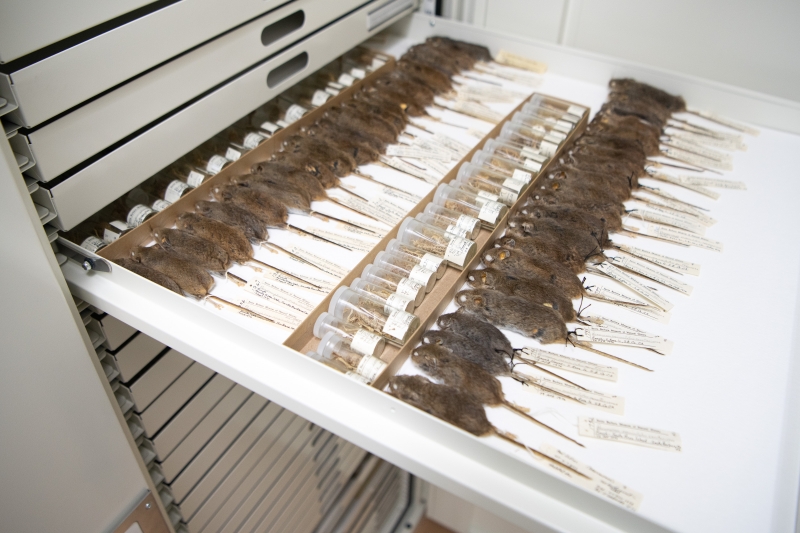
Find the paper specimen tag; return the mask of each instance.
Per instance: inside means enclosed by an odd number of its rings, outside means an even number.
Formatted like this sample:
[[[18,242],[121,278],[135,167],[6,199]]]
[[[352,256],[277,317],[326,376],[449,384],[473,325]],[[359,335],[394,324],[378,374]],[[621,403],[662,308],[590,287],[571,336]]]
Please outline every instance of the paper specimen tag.
[[[708,135],[675,129],[670,127],[665,131],[670,137],[680,139],[689,142],[732,151],[739,150],[746,150],[746,146],[743,142],[729,139],[715,137]]]
[[[148,206],[141,204],[134,206],[129,212],[126,220],[127,226],[132,228],[137,227],[150,215],[155,211]]]
[[[456,225],[450,224],[445,230],[446,235],[453,237],[457,237],[466,238],[468,237],[467,230],[457,227]]]
[[[342,86],[348,87],[352,85],[356,80],[354,77],[349,74],[345,73],[342,73],[337,80],[339,84],[344,85]]]
[[[604,365],[600,365],[586,361],[557,354],[536,348],[527,347],[522,350],[526,357],[542,365],[558,369],[614,382],[618,381],[618,372],[617,368]]]
[[[172,180],[167,186],[164,195],[164,199],[168,202],[173,203],[177,201],[183,194],[187,189],[191,188],[189,184],[185,182],[178,180]]]
[[[405,311],[408,307],[409,303],[413,301],[413,299],[399,294],[395,292],[389,295],[389,296],[386,300],[387,304],[384,308],[384,311],[388,314],[394,309],[401,310]]]
[[[674,305],[651,289],[640,282],[629,274],[618,268],[606,261],[596,266],[596,269],[604,273],[613,279],[619,282],[640,295],[664,311],[668,311],[672,309]]]
[[[644,221],[657,223],[676,227],[703,236],[705,233],[705,227],[698,223],[689,222],[677,216],[673,216],[648,209],[637,209],[629,215],[633,218],[640,219]]]
[[[296,310],[304,314],[308,314],[314,309],[315,305],[311,302],[301,297],[290,291],[286,290],[278,284],[272,282],[268,279],[264,278],[252,278],[243,289],[263,299],[275,301],[281,304]]]
[[[642,494],[598,472],[589,466],[568,455],[551,445],[545,443],[540,448],[541,452],[576,470],[591,479],[582,478],[552,462],[544,459],[552,467],[564,474],[570,479],[592,491],[611,500],[632,511],[637,511],[641,505],[643,498]]]
[[[409,274],[408,278],[420,284],[420,285],[427,286],[428,281],[434,276],[435,271],[428,270],[421,266],[422,265],[416,264],[412,269]]]
[[[316,90],[313,94],[311,101],[312,106],[318,107],[322,105],[330,99],[331,95],[323,90]]]
[[[363,355],[374,355],[377,347],[383,337],[379,335],[361,328],[354,335],[350,345],[351,350]]]
[[[386,363],[379,359],[370,355],[364,355],[356,368],[356,373],[365,377],[370,382],[374,381],[380,374],[387,365]]]
[[[502,212],[503,204],[496,202],[491,201],[487,201],[481,206],[478,218],[488,223],[493,225],[497,223],[498,216]]]
[[[731,163],[732,159],[731,155],[700,145],[677,138],[668,138],[664,141],[670,145],[683,150],[698,154],[704,157],[725,163]]]
[[[98,251],[102,247],[106,246],[106,241],[103,240],[94,236],[89,236],[81,242],[80,246],[85,249],[93,253]]]
[[[204,182],[205,176],[201,173],[191,169],[187,177],[187,182],[190,187],[197,187]]]
[[[520,156],[531,159],[542,163],[548,159],[548,156],[545,156],[535,149],[529,146],[525,146],[520,151]]]
[[[686,175],[682,175],[678,178],[684,183],[700,186],[738,190],[746,190],[746,186],[744,182],[738,181],[704,177]]]
[[[678,201],[673,200],[657,194],[653,193],[646,195],[638,191],[633,191],[631,195],[633,199],[653,205],[672,210],[677,212],[689,214],[697,218],[700,223],[708,227],[713,226],[718,221],[707,215],[700,210]]]
[[[264,136],[254,132],[252,132],[247,134],[243,140],[243,146],[251,150],[255,148],[262,142],[266,139]]]
[[[230,161],[237,161],[242,156],[242,152],[231,147],[227,147],[225,155],[225,158]]]
[[[501,50],[494,59],[499,64],[522,69],[541,74],[547,71],[547,64],[523,57],[505,50]]]
[[[579,339],[599,344],[604,344],[640,348],[660,351],[660,348],[667,352],[667,340],[660,337],[651,336],[633,331],[622,331],[608,328],[581,326],[576,329],[576,334]]]
[[[757,137],[760,133],[758,129],[742,124],[712,112],[696,110],[692,109],[691,112],[698,115],[728,127]]]
[[[444,261],[444,258],[429,253],[425,253],[425,254],[420,260],[419,265],[423,268],[432,272],[436,272]]]
[[[408,278],[402,278],[398,283],[396,292],[402,295],[415,300],[420,290],[420,289],[425,286]]]
[[[398,216],[394,209],[384,210],[378,208],[376,204],[368,202],[359,197],[348,195],[341,196],[335,195],[329,193],[329,197],[333,200],[357,212],[365,215],[392,226],[396,225],[402,218],[402,215],[398,220]]]
[[[519,169],[515,169],[512,174],[511,180],[521,183],[523,187],[532,181],[532,174],[523,170]],[[516,191],[519,192],[519,190]]]
[[[719,193],[704,187],[683,182],[680,178],[661,173],[655,173],[650,176],[656,179],[681,186],[685,188],[716,200],[720,197]]]
[[[460,228],[471,234],[474,230],[481,222],[477,219],[468,215],[460,215],[456,223],[456,227]]]
[[[685,150],[682,150],[666,144],[662,144],[658,147],[664,155],[703,168],[711,168],[729,171],[733,170],[732,164],[728,162],[723,162],[701,156]]]
[[[558,144],[544,140],[541,140],[539,147],[539,151],[542,153],[552,157],[557,152],[558,148]]]
[[[523,164],[524,167],[534,172],[539,172],[542,167],[542,163],[536,161],[530,158],[526,158]]]
[[[387,146],[385,155],[389,157],[401,157],[419,159],[429,159],[445,161],[450,161],[451,158],[449,154],[433,151],[426,150],[419,148],[397,145],[391,145]]]
[[[324,288],[318,288],[314,286],[310,285],[311,281],[305,281],[291,277],[279,271],[270,269],[260,274],[261,277],[273,283],[296,289],[302,289],[324,294],[328,294],[332,289],[328,290],[328,286],[334,285],[327,281],[323,282],[327,285],[322,285],[318,283],[314,284]]]
[[[282,128],[281,127],[281,126],[272,122],[268,121],[262,123],[259,127],[259,128],[268,132],[271,134],[273,134]]]
[[[619,442],[654,448],[667,451],[681,452],[682,448],[680,435],[675,432],[660,430],[637,425],[613,421],[602,420],[591,417],[578,417],[579,435],[615,442]]]
[[[621,267],[646,277],[684,294],[690,295],[693,289],[692,286],[677,280],[657,270],[642,262],[627,256],[616,256],[614,257],[609,257],[613,264]]]
[[[543,386],[570,397],[591,408],[605,411],[614,414],[622,415],[624,412],[624,398],[594,391],[584,390],[567,383],[546,378],[541,378],[530,376],[531,380]],[[526,389],[544,396],[559,399],[566,401],[562,398],[546,390],[536,387],[528,387]]]
[[[359,79],[364,79],[366,76],[366,70],[359,68],[352,68],[350,72],[350,73],[354,78]]]
[[[473,241],[459,237],[455,237],[450,240],[444,254],[444,259],[455,266],[461,267],[465,266],[468,254],[470,250],[474,245]]]
[[[292,104],[287,110],[284,117],[285,121],[290,124],[298,120],[308,112],[307,109],[297,104]]]
[[[719,242],[671,227],[651,224],[647,224],[638,232],[644,235],[650,236],[669,241],[688,246],[693,246],[719,252],[723,252],[723,244]]]
[[[258,316],[265,318],[272,322],[289,329],[294,329],[302,322],[302,318],[264,303],[247,298],[234,299],[230,302]],[[248,316],[245,311],[238,313],[243,316]]]
[[[308,262],[322,271],[327,273],[340,279],[346,276],[350,272],[334,262],[312,253],[298,246],[294,245],[287,248],[287,251]]]
[[[213,175],[219,173],[222,169],[229,161],[224,156],[218,155],[214,155],[209,158],[206,167],[206,171]]]
[[[409,328],[415,317],[414,315],[403,311],[393,310],[387,319],[382,329],[383,333],[393,338],[402,343],[405,339]]]
[[[642,306],[645,305],[650,305],[646,302],[622,293],[604,285],[593,282],[592,285],[588,285],[586,288],[587,295],[596,297],[603,300],[615,302],[634,304]]]
[[[302,228],[303,230],[311,234],[336,243],[353,250],[364,252],[369,252],[374,246],[373,244],[354,238],[343,236],[337,233],[325,230],[315,227]]]
[[[627,310],[641,316],[655,321],[660,323],[667,324],[672,316],[669,313],[665,312],[658,308],[653,306],[648,306],[644,307],[640,306],[636,306],[628,304],[616,302],[612,304]]]
[[[379,193],[381,197],[392,199],[397,199],[409,202],[415,204],[421,201],[423,198],[416,195],[408,192],[395,189],[388,187],[382,187]]]
[[[431,184],[437,184],[443,176],[435,176],[416,166],[401,159],[394,157],[388,157],[381,155],[380,157],[380,161],[389,166],[395,169],[425,181]]]
[[[440,133],[435,133],[432,138],[437,142],[449,148],[455,152],[461,157],[467,154],[472,148]]]
[[[717,222],[710,217],[699,216],[670,208],[658,205],[653,202],[640,202],[645,206],[639,209],[644,209],[681,221],[689,225],[697,227],[702,227],[703,231]],[[631,215],[636,217],[636,211]],[[683,228],[698,233],[698,231],[691,230]],[[669,224],[678,226],[675,224]]]

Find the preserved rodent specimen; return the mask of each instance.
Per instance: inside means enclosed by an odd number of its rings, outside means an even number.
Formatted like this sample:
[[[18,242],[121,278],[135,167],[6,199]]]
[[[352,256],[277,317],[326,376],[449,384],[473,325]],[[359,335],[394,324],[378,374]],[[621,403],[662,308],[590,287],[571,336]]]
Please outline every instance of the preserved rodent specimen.
[[[412,362],[422,370],[435,379],[440,380],[446,385],[451,386],[474,397],[484,405],[492,407],[504,407],[531,421],[539,426],[560,436],[582,447],[584,445],[547,425],[527,413],[528,409],[511,402],[505,397],[500,381],[477,365],[456,355],[448,349],[438,345],[423,345],[414,349],[412,353]]]
[[[181,287],[171,278],[167,275],[161,272],[129,258],[120,258],[113,260],[113,262],[126,269],[150,281],[178,294],[183,295]]]
[[[513,279],[527,279],[535,275],[549,281],[564,291],[569,298],[576,298],[582,296],[585,292],[581,281],[569,267],[543,256],[528,256],[518,250],[505,248],[494,248],[486,251],[482,257],[484,264],[495,267]]]
[[[157,245],[179,257],[210,271],[220,273],[225,272],[231,265],[231,261],[226,251],[220,246],[210,241],[186,231],[178,229],[161,228],[152,232]]]
[[[268,194],[232,184],[220,187],[215,187],[212,192],[215,199],[223,203],[228,202],[247,211],[259,219],[265,227],[285,228],[288,220],[288,212],[286,207]]]
[[[214,283],[213,278],[205,269],[192,262],[188,261],[155,246],[147,247],[140,246],[131,251],[132,259],[146,266],[156,270],[167,276],[177,283],[183,293],[199,298],[207,296]]]
[[[214,243],[223,248],[231,260],[237,263],[245,263],[253,258],[253,250],[250,242],[242,229],[208,217],[203,216],[197,213],[187,213],[180,214],[176,222],[177,228],[191,233]]]
[[[229,225],[240,229],[248,239],[254,242],[262,242],[268,239],[268,234],[266,225],[257,217],[247,210],[236,206],[230,203],[205,201],[199,201],[196,205],[197,213],[203,216]]]
[[[521,443],[510,435],[498,429],[489,422],[482,404],[473,397],[447,385],[434,384],[422,376],[396,376],[390,379],[388,387],[390,394],[407,403],[476,436],[495,435],[524,449],[528,450],[538,456],[558,464],[576,474],[586,478],[574,469],[547,455]]]
[[[465,337],[475,342],[488,343],[490,348],[498,352],[501,352],[513,358],[514,351],[506,336],[494,326],[460,309],[456,312],[442,315],[437,320],[438,326],[443,329]]]

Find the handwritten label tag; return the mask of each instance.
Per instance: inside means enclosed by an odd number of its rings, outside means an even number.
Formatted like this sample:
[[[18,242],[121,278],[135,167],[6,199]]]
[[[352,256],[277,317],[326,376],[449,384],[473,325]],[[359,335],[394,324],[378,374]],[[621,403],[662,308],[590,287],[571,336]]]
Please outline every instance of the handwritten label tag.
[[[342,196],[329,193],[329,197],[333,200],[357,212],[394,227],[402,219],[404,214],[399,218],[396,209],[390,208],[385,210],[380,208],[374,203],[368,202],[359,197],[347,195]]]
[[[604,285],[594,282],[586,287],[587,296],[591,297],[593,296],[599,299],[614,302],[626,303],[640,305],[644,306],[649,305],[647,302],[622,293]]]
[[[661,206],[654,202],[640,201],[643,207],[638,209],[646,209],[660,214],[664,216],[680,220],[687,224],[694,226],[706,228],[711,226],[717,222],[710,217],[697,215],[688,213],[668,207]],[[693,232],[701,234],[698,230]],[[637,216],[634,212],[632,216]],[[670,224],[679,227],[675,224]]]
[[[676,148],[667,144],[660,144],[659,148],[661,152],[669,157],[703,168],[711,168],[721,170],[729,171],[733,170],[732,164],[728,162],[723,162],[712,159],[684,150]]]
[[[629,216],[645,221],[668,225],[703,236],[705,233],[705,227],[701,224],[688,221],[679,216],[675,216],[648,209],[637,209]]]
[[[360,251],[365,253],[371,251],[374,246],[373,244],[354,238],[344,236],[334,232],[332,232],[315,227],[302,228],[307,232],[311,234],[336,243],[352,250]]]
[[[679,139],[696,144],[704,145],[731,151],[739,150],[743,151],[747,149],[746,145],[740,140],[735,140],[697,133],[689,131],[685,131],[670,127],[668,127],[665,131],[670,137]]]
[[[441,180],[443,176],[435,176],[419,167],[395,157],[388,157],[381,155],[380,157],[380,161],[389,166],[395,169],[420,179],[431,184],[437,184]]]
[[[455,266],[460,267],[464,267],[470,250],[475,246],[474,242],[470,240],[458,237],[454,237],[450,241],[445,251],[444,259]]]
[[[325,272],[340,279],[346,276],[349,272],[349,271],[330,260],[323,258],[304,249],[298,246],[294,245],[287,248],[287,251],[303,259],[324,272]]]
[[[702,117],[733,129],[755,136],[759,136],[760,131],[757,129],[721,116],[712,112],[691,109],[690,111],[695,114]]]
[[[716,161],[731,163],[732,162],[732,158],[730,154],[720,152],[707,147],[690,142],[680,138],[674,138],[666,136],[662,137],[662,141],[676,148],[688,151]]]
[[[643,499],[643,495],[613,479],[600,473],[589,466],[568,455],[551,445],[545,443],[539,449],[545,454],[576,470],[591,479],[581,478],[550,461],[544,460],[553,466],[567,474],[570,479],[592,491],[615,502],[629,510],[636,511],[640,508]]]
[[[699,219],[705,225],[709,227],[716,224],[716,220],[702,212],[701,210],[679,201],[677,201],[669,198],[673,195],[665,195],[663,191],[648,191],[649,194],[644,194],[640,191],[633,191],[631,195],[633,199],[649,204],[692,215]]]
[[[268,279],[264,278],[253,278],[244,286],[244,290],[261,298],[274,301],[291,308],[304,314],[308,314],[314,309],[315,305],[311,302],[292,292],[285,289],[278,284],[272,282]]]
[[[526,357],[542,365],[548,366],[553,368],[571,372],[614,382],[618,381],[618,372],[617,368],[593,363],[579,359],[564,356],[536,348],[531,347],[527,347],[522,350]]]
[[[579,417],[578,421],[579,435],[609,441],[626,443],[668,451],[682,452],[681,436],[675,432],[660,430],[637,425],[613,421],[602,420],[591,417]]]
[[[650,236],[669,241],[688,246],[693,246],[718,252],[723,252],[723,243],[716,241],[674,228],[659,225],[647,224],[638,232],[644,235]]]
[[[356,368],[356,373],[366,378],[369,383],[375,380],[386,367],[386,363],[379,359],[370,355],[364,355]]]
[[[481,206],[478,218],[492,225],[496,224],[503,207],[502,203],[491,201],[487,201]]]
[[[651,306],[641,307],[643,306],[636,306],[620,302],[614,302],[612,304],[625,309],[638,315],[660,323],[667,324],[671,318],[671,314],[663,311],[657,307]]]
[[[415,317],[415,315],[399,310],[393,310],[387,319],[382,329],[383,333],[394,339],[398,342],[403,343],[407,335],[409,329]]]
[[[615,265],[621,267],[641,275],[684,294],[691,295],[693,288],[692,286],[677,280],[657,270],[642,262],[627,256],[616,256],[608,258]]]
[[[576,334],[580,340],[585,340],[593,343],[632,347],[659,351],[662,350],[666,351],[669,350],[666,339],[659,337],[633,331],[623,331],[600,326],[596,327],[582,326],[576,329]]]
[[[387,146],[385,155],[389,157],[399,157],[419,159],[429,159],[445,161],[450,161],[450,156],[449,154],[412,147],[396,145]]]
[[[662,173],[654,173],[650,176],[655,179],[680,186],[716,200],[720,197],[720,194],[705,187],[683,182],[680,178]]]
[[[240,298],[235,300],[231,300],[231,302],[255,314],[268,319],[284,327],[291,329],[296,328],[302,321],[304,317],[301,317],[262,302],[246,298]]]
[[[351,350],[363,355],[367,355],[374,356],[376,349],[382,338],[381,336],[372,332],[360,328],[354,335],[350,345]]]
[[[674,305],[651,289],[640,282],[632,276],[608,262],[606,261],[596,266],[595,268],[637,293],[664,311],[670,311]]]
[[[437,142],[449,148],[455,152],[460,156],[459,159],[468,153],[472,148],[451,138],[445,135],[440,133],[435,133],[432,138]]]
[[[738,181],[703,177],[686,175],[682,175],[678,178],[684,183],[692,185],[737,190],[746,190],[746,186],[744,182]]]
[[[570,397],[583,404],[588,407],[620,415],[624,414],[624,398],[590,390],[584,390],[567,383],[546,378],[541,378],[530,376],[530,379],[543,386]],[[544,396],[565,401],[563,398],[538,387],[528,387],[526,389]]]

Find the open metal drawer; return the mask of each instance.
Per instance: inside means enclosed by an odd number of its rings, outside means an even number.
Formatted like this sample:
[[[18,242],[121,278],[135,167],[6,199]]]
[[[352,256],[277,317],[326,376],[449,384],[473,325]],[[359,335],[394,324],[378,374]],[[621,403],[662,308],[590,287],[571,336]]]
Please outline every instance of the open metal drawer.
[[[521,450],[476,438],[369,387],[353,381],[284,346],[269,341],[123,269],[87,273],[76,263],[68,260],[62,268],[73,295],[104,310],[223,375],[382,458],[525,529],[539,531],[601,532],[726,531],[789,531],[795,522],[800,474],[800,430],[794,422],[798,417],[797,387],[788,386],[800,379],[797,344],[788,334],[757,337],[741,331],[795,331],[800,272],[800,215],[794,206],[800,184],[791,178],[792,154],[800,150],[800,137],[766,129],[742,159],[737,180],[758,174],[773,177],[774,181],[748,179],[748,192],[728,195],[714,207],[726,247],[723,255],[707,256],[691,302],[677,310],[669,329],[677,348],[654,374],[621,373],[620,384],[630,388],[629,413],[632,421],[646,421],[651,410],[679,425],[687,449],[681,454],[664,454],[650,450],[590,443],[598,470],[644,493],[645,505],[635,514],[547,472]],[[596,108],[605,96],[605,84],[610,76],[634,76],[683,94],[695,105],[775,128],[788,127],[783,117],[796,111],[773,100],[736,89],[590,55],[415,15],[394,28],[399,37],[387,41],[384,50],[394,54],[432,34],[447,35],[547,60],[552,68],[542,91]],[[745,318],[733,311],[752,304],[771,308],[771,313],[749,312]],[[785,229],[781,247],[771,237],[777,227]],[[760,272],[744,281],[739,272]]]
[[[61,229],[70,229],[80,222],[224,128],[404,15],[414,7],[414,3],[402,0],[375,0],[300,41],[285,48],[249,69],[237,75],[221,86],[182,107],[123,144],[64,179],[38,191],[37,200],[58,215],[52,223]],[[261,31],[263,24],[244,27],[246,39]],[[391,16],[383,20],[374,18],[388,8]],[[398,6],[405,6],[399,11],[394,10]],[[129,112],[124,105],[118,108]],[[284,16],[294,13],[289,9]]]

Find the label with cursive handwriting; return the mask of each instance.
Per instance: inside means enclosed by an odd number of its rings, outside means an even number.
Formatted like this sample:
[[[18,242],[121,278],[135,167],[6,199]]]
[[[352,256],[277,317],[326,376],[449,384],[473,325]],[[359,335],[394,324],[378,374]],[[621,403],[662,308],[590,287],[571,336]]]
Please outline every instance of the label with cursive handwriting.
[[[608,441],[626,443],[668,451],[682,452],[681,436],[675,432],[667,431],[631,424],[614,421],[602,420],[591,417],[578,417],[579,435]]]

